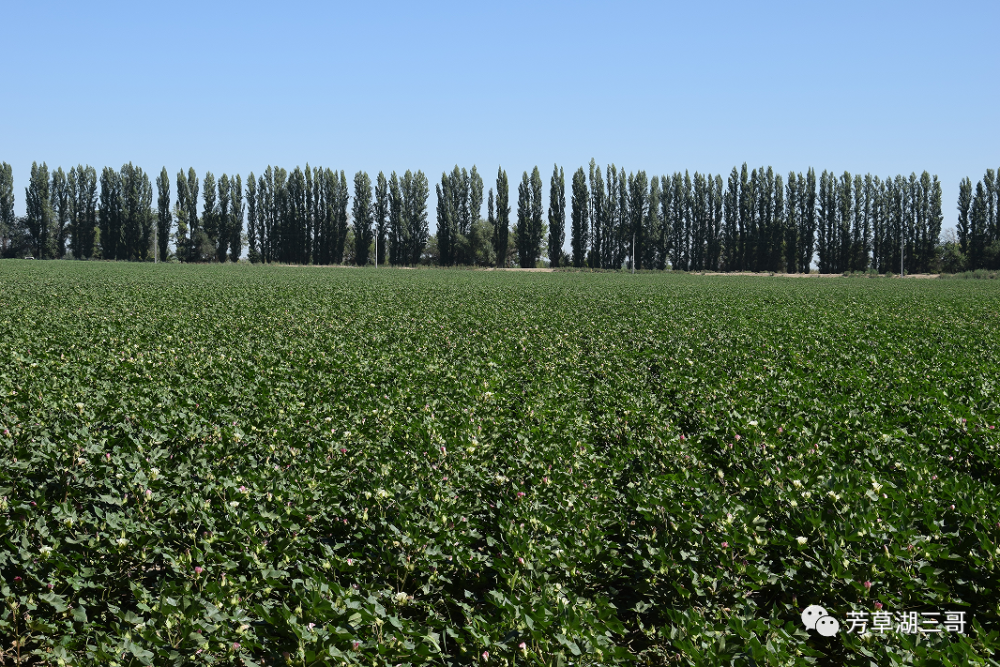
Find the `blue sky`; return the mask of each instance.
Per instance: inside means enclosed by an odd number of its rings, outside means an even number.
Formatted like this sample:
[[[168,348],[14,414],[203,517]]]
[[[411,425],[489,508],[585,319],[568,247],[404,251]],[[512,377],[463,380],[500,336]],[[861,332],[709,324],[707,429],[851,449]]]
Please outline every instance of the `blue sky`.
[[[813,168],[884,176],[928,170],[944,182],[945,227],[953,226],[959,179],[1000,167],[1000,2],[787,2],[753,3],[561,2],[179,3],[93,2],[6,3],[0,11],[5,70],[0,81],[0,160],[13,164],[18,213],[24,210],[24,189],[32,160],[66,168],[79,163],[118,167],[129,160],[154,176],[165,165],[173,178],[180,168],[231,174],[309,164],[370,173],[423,169],[433,183],[446,168],[477,165],[489,188],[500,164],[515,182],[537,164],[546,182],[556,162],[570,173],[591,160],[657,175],[682,170],[727,174],[736,164],[769,165],[784,174]]]

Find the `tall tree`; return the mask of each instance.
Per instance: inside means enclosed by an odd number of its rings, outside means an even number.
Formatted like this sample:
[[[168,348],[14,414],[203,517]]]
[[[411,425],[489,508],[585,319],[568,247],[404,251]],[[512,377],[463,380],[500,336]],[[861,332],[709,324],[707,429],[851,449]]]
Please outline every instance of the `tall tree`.
[[[47,259],[50,255],[50,241],[53,215],[50,198],[50,183],[47,165],[44,163],[40,166],[33,162],[30,175],[29,184],[26,190],[26,224],[29,237],[29,242],[34,256]]]
[[[644,225],[644,231],[643,235],[646,240],[642,262],[643,266],[652,269],[662,269],[661,260],[659,254],[660,240],[659,235],[661,228],[659,219],[660,207],[660,180],[658,176],[651,176],[649,180],[649,187],[646,204],[647,210]]]
[[[665,270],[671,261],[673,220],[673,196],[672,179],[665,175],[660,177],[659,212],[660,227],[659,234],[658,267]]]
[[[385,264],[386,250],[386,226],[389,210],[389,200],[388,183],[384,173],[380,171],[377,178],[372,209],[375,229],[376,249],[376,255],[375,260],[376,266]]]
[[[14,206],[15,201],[13,183],[12,166],[4,161],[0,166],[0,255],[4,255],[9,251],[11,240],[11,234],[15,225]]]
[[[643,261],[648,243],[646,224],[648,216],[648,183],[646,173],[641,170],[634,175],[630,174],[628,179],[629,195],[629,229],[631,233],[631,243],[629,263],[638,269],[649,268]]]
[[[358,171],[354,178],[354,201],[352,210],[355,246],[355,261],[358,266],[364,266],[368,264],[370,246],[372,242],[372,186],[370,177],[365,171]]]
[[[247,229],[248,245],[248,258],[253,264],[261,261],[259,242],[259,225],[257,187],[257,182],[254,174],[251,170],[246,186]]]
[[[497,196],[497,211],[494,226],[493,240],[496,258],[497,267],[506,267],[508,250],[510,217],[509,190],[509,181],[506,172],[498,167],[498,173],[496,182]]]
[[[470,183],[469,204],[471,223],[474,224],[481,218],[481,214],[483,198],[484,182],[475,165],[473,166],[470,173]]]
[[[230,210],[228,223],[229,241],[229,257],[231,262],[238,262],[242,254],[243,242],[244,204],[243,186],[241,177],[238,173],[230,182]]]
[[[345,173],[342,169],[334,182],[334,241],[332,262],[340,265],[343,261],[348,228],[348,217],[347,210],[349,202],[349,188]]]
[[[545,235],[543,219],[543,203],[542,199],[543,183],[539,170],[536,165],[533,170],[531,177],[531,191],[529,245],[529,252],[530,266],[536,266],[542,254],[541,245]]]
[[[969,267],[974,270],[984,268],[986,259],[985,252],[988,217],[988,210],[986,190],[982,181],[978,181],[975,187],[975,194],[973,195],[969,222]]]
[[[179,170],[176,179],[177,192],[174,211],[177,219],[177,230],[175,234],[175,253],[179,261],[190,261],[190,231],[189,216],[190,210],[189,201],[188,180],[183,170]]]
[[[799,218],[800,226],[798,234],[799,254],[799,268],[804,273],[809,273],[813,256],[817,224],[817,212],[816,208],[817,194],[817,183],[814,169],[810,167],[807,172],[805,180],[799,177],[800,185],[800,192],[799,203],[800,209]]]
[[[515,240],[518,252],[519,266],[523,268],[534,268],[534,262],[529,257],[531,213],[531,186],[528,173],[524,170],[518,191],[517,222],[515,228]]]
[[[798,231],[801,225],[799,200],[801,195],[800,184],[800,175],[790,170],[785,188],[786,193],[785,200],[784,227],[785,272],[790,273],[796,273],[800,270],[799,263],[799,247]]]
[[[157,233],[156,237],[158,254],[157,258],[162,261],[166,261],[168,254],[168,244],[172,219],[170,206],[171,202],[170,181],[167,169],[163,167],[156,181],[158,197]]]
[[[217,183],[218,193],[218,214],[216,220],[217,231],[216,258],[219,263],[225,263],[230,240],[231,194],[231,183],[227,174],[223,173]]]
[[[427,201],[429,194],[429,182],[425,174],[420,169],[413,175],[408,169],[404,176],[403,190],[404,206],[409,235],[411,255],[410,260],[413,265],[419,263],[427,244],[429,232],[427,209]]]
[[[219,239],[219,211],[217,182],[212,172],[207,171],[202,182],[202,200],[203,206],[201,224],[199,230],[199,236],[196,236],[196,255],[199,261],[210,261],[216,253]]]
[[[198,241],[203,232],[199,223],[198,210],[199,181],[195,171],[192,166],[188,171],[187,180],[187,199],[188,213],[187,217],[188,227],[188,242],[187,261],[200,261]]]
[[[389,262],[394,266],[407,264],[409,260],[409,231],[404,220],[403,198],[399,178],[394,170],[389,177],[388,192],[389,205],[388,216],[388,228]]]
[[[58,167],[52,174],[52,180],[50,192],[51,201],[50,203],[53,214],[53,221],[54,225],[51,242],[52,253],[55,258],[63,258],[66,253],[66,245],[70,230],[69,224],[72,204],[67,177],[62,168]]]
[[[441,182],[436,187],[437,202],[436,213],[436,239],[439,252],[439,263],[443,266],[451,266],[457,262],[458,237],[460,233],[462,211],[461,196],[455,192],[461,192],[463,179],[457,165],[452,175],[443,172]]]
[[[587,183],[587,176],[581,166],[573,175],[571,204],[572,208],[571,215],[571,241],[573,265],[578,268],[582,267],[586,264],[589,240],[590,198]]]
[[[99,236],[101,258],[111,260],[116,259],[121,241],[121,204],[120,177],[117,171],[109,167],[103,167],[100,183],[100,213]]]
[[[77,178],[76,199],[74,206],[75,219],[73,225],[73,236],[72,240],[74,257],[82,259],[88,259],[95,255],[98,216],[97,212],[98,202],[98,179],[96,171],[92,166],[79,165],[76,169]]]
[[[604,234],[606,210],[604,182],[601,169],[592,157],[589,166],[589,177],[588,181],[590,194],[591,229],[590,251],[588,255],[588,262],[591,268],[603,268],[603,256],[605,240]]]
[[[122,167],[120,176],[122,211],[122,242],[119,246],[118,259],[134,261],[146,261],[153,252],[153,233],[154,225],[152,209],[152,187],[148,175],[140,168],[129,163]]]
[[[562,260],[566,218],[565,211],[565,182],[563,169],[555,165],[550,182],[550,189],[548,215],[549,232],[548,241],[548,250],[550,265],[554,268],[560,266]]]

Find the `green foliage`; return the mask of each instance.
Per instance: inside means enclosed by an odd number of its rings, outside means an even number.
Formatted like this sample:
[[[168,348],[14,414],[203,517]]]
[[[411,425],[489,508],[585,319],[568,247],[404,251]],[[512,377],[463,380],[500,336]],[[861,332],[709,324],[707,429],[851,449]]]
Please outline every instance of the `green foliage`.
[[[578,268],[583,267],[586,262],[587,251],[590,240],[590,204],[585,171],[581,167],[574,173],[572,182],[571,211],[571,241],[573,265]]]
[[[14,204],[15,202],[12,169],[10,164],[3,162],[0,166],[0,257],[6,256],[10,246],[11,236],[15,226]]]
[[[165,262],[169,255],[169,245],[170,231],[172,225],[170,183],[169,174],[164,166],[156,181],[158,197],[157,220],[157,258]]]
[[[548,254],[550,266],[559,267],[562,263],[565,234],[566,213],[565,208],[565,179],[563,169],[555,165],[550,182],[548,217]]]
[[[445,271],[324,271],[267,267],[46,263],[0,262],[0,475],[0,633],[4,660],[75,664],[472,664],[488,651],[490,664],[741,664],[785,665],[998,664],[998,468],[1000,289],[995,281],[801,280]],[[874,612],[876,603],[890,612],[966,610],[968,635],[841,635],[829,640],[801,628],[799,612],[818,603],[843,620],[850,611]]]
[[[496,214],[493,238],[496,261],[496,265],[502,268],[507,266],[510,220],[509,183],[506,171],[499,167],[496,183],[497,196],[496,201]]]
[[[39,259],[51,257],[53,253],[52,242],[53,213],[50,198],[50,185],[47,165],[44,163],[40,166],[33,162],[31,169],[29,184],[26,190],[26,226],[29,236],[32,254]]]
[[[365,171],[358,171],[354,178],[354,200],[352,212],[354,239],[354,263],[363,267],[369,263],[369,252],[373,237],[372,222],[372,186],[370,177]]]

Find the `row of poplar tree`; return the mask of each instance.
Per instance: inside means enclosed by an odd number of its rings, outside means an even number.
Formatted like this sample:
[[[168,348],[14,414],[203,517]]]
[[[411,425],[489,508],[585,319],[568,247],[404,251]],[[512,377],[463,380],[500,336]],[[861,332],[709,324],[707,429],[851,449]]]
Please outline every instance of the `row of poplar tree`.
[[[79,165],[66,172],[33,163],[26,193],[26,215],[15,219],[11,167],[0,164],[0,248],[7,256],[24,250],[38,257],[100,258],[138,261],[173,258],[189,262],[240,260],[245,248],[250,261],[308,264],[411,264],[535,266],[546,256],[551,266],[729,271],[808,272],[814,261],[822,273],[865,270],[927,272],[941,262],[942,195],[940,181],[926,172],[891,178],[809,171],[781,176],[769,168],[734,168],[725,182],[721,176],[683,173],[648,177],[644,171],[629,174],[612,164],[603,169],[592,160],[587,171],[580,167],[572,176],[567,210],[565,171],[556,165],[549,181],[548,210],[543,213],[543,181],[538,168],[523,173],[512,212],[508,174],[501,168],[487,196],[487,219],[481,218],[485,184],[476,167],[445,172],[436,186],[436,234],[428,232],[429,179],[420,171],[371,177],[361,170],[350,185],[343,171],[308,166],[290,171],[269,166],[260,176],[197,175],[193,168],[170,179],[165,167],[156,179],[156,205],[150,176],[130,163],[117,170]],[[974,188],[967,177],[960,185],[957,262],[963,268],[992,268],[1000,259],[1000,183],[991,169]],[[570,253],[563,252],[567,225],[570,233]]]

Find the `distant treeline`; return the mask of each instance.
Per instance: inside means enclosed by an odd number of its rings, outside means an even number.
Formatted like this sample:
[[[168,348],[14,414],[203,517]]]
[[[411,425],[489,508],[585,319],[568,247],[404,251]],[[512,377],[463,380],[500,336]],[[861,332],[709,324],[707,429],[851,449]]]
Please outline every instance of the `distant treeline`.
[[[6,256],[144,261],[172,259],[187,262],[236,261],[246,254],[250,261],[307,264],[425,264],[535,267],[545,258],[550,266],[728,271],[808,272],[813,264],[824,274],[849,271],[906,272],[955,271],[1000,268],[1000,185],[992,169],[974,187],[968,177],[960,183],[957,238],[941,243],[942,194],[940,181],[927,173],[883,178],[830,172],[775,174],[772,168],[734,168],[728,177],[685,172],[657,177],[592,162],[572,175],[568,203],[564,170],[555,165],[549,184],[547,212],[543,212],[543,180],[537,167],[522,176],[514,209],[507,174],[502,168],[487,195],[487,216],[483,219],[484,181],[474,165],[470,172],[457,166],[436,184],[436,231],[431,236],[428,226],[429,182],[423,172],[371,176],[358,171],[350,185],[343,171],[308,166],[290,171],[269,166],[260,176],[197,175],[193,169],[178,172],[172,184],[165,167],[155,180],[156,202],[149,176],[129,162],[119,170],[78,165],[66,172],[33,163],[26,191],[26,216],[15,217],[11,165],[0,164],[0,253]],[[570,252],[563,251],[568,231]]]

